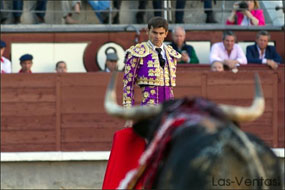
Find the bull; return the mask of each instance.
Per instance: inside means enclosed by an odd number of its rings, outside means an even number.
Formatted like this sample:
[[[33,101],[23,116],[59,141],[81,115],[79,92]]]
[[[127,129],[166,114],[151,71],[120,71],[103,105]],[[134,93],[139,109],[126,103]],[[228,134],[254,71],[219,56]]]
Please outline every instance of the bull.
[[[119,188],[126,189],[131,189],[138,188],[137,184],[143,181],[143,188],[148,189],[197,189],[201,190],[206,189],[282,189],[283,179],[280,164],[278,159],[269,147],[254,135],[244,132],[239,129],[239,122],[253,121],[259,117],[263,113],[265,105],[261,86],[258,75],[255,76],[255,96],[252,105],[248,107],[243,107],[227,105],[218,105],[201,97],[177,99],[167,101],[162,104],[153,106],[136,106],[126,109],[117,104],[115,91],[116,77],[117,73],[113,73],[110,84],[107,89],[105,100],[105,108],[108,114],[128,120],[136,121],[132,128],[149,143],[139,162],[139,167],[129,172],[125,179],[121,183]]]

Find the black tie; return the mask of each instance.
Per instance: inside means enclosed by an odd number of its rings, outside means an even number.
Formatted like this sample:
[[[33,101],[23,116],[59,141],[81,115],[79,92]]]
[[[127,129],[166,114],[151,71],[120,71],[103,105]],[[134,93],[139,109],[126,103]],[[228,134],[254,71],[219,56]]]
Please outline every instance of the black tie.
[[[161,48],[157,48],[155,49],[158,53],[158,54],[160,65],[163,69],[165,65],[165,60],[163,58],[161,53],[162,49]]]

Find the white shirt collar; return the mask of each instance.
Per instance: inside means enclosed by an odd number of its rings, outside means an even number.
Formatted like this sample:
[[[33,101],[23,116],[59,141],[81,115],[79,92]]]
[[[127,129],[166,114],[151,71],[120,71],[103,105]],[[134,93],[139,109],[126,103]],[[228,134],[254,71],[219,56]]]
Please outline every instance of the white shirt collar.
[[[265,49],[262,55],[261,53],[261,50],[257,44],[256,44],[259,54],[259,58],[262,59],[266,58],[265,57]]]
[[[164,44],[162,43],[163,44],[159,47],[155,46],[150,40],[148,42],[151,46],[154,51],[156,48],[162,48],[160,49],[164,50]]]
[[[221,43],[223,51],[228,55],[228,52],[224,45],[224,44],[223,40]],[[234,43],[232,50],[230,51],[230,55],[234,49],[235,45]]]
[[[159,47],[154,46],[154,44],[149,40],[148,42],[153,50],[156,52],[155,48],[156,49],[157,48],[161,48],[162,49],[161,53],[164,59],[166,58],[164,46],[163,42],[162,45]]]

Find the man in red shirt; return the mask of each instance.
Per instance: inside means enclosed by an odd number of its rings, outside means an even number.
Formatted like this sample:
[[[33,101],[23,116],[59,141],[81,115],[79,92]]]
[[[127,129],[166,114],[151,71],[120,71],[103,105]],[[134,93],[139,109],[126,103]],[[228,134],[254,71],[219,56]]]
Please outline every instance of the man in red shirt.
[[[29,54],[25,54],[21,56],[20,59],[21,71],[20,69],[19,73],[32,73],[31,68],[33,64],[33,56]]]

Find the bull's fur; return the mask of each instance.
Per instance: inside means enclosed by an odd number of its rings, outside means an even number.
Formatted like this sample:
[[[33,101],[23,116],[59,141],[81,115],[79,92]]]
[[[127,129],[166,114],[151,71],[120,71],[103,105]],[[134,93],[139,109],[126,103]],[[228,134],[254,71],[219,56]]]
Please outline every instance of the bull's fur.
[[[195,125],[190,127],[191,121],[185,123],[177,129],[173,135],[169,150],[157,171],[154,183],[149,185],[146,178],[145,188],[168,189],[264,189],[281,189],[281,168],[277,158],[271,150],[260,140],[252,135],[244,133],[218,109],[215,104],[200,98],[194,98],[192,99],[184,99],[167,101],[163,105],[163,111],[159,114],[150,119],[139,122],[134,125],[134,130],[150,142],[155,134],[159,126],[161,126],[165,117],[175,117],[182,114],[193,113],[205,115],[204,119]]]
[[[136,106],[131,109],[124,109],[116,103],[114,84],[116,74],[114,72],[106,94],[105,104],[106,111],[112,115],[126,119],[132,119],[137,122],[133,127],[135,131],[149,142],[150,146],[142,156],[139,168],[132,170],[123,182],[123,187],[133,188],[136,182],[143,180],[145,189],[197,189],[201,190],[206,189],[283,189],[282,183],[284,179],[281,175],[281,169],[279,161],[270,148],[255,136],[242,132],[238,126],[238,121],[251,121],[258,118],[264,112],[264,100],[258,76],[255,77],[256,85],[256,95],[251,106],[247,108],[233,106],[221,105],[217,106],[216,104],[201,98],[169,100],[160,105],[153,107],[144,107]],[[160,126],[164,129],[168,129],[166,137],[163,141],[159,141],[166,130],[160,130]],[[168,125],[170,121],[178,121],[175,126]],[[147,164],[151,164],[152,167],[147,167]],[[155,136],[157,131],[160,136]]]

